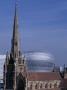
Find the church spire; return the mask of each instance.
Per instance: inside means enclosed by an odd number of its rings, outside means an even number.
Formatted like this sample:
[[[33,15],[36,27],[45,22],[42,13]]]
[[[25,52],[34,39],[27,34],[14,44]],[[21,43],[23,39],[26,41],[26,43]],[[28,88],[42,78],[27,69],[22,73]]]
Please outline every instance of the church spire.
[[[19,37],[18,33],[19,35],[18,28],[18,23],[17,10],[17,6],[15,4],[15,13],[14,20],[13,31],[12,44],[11,53],[13,56],[13,58],[18,58],[19,54]]]

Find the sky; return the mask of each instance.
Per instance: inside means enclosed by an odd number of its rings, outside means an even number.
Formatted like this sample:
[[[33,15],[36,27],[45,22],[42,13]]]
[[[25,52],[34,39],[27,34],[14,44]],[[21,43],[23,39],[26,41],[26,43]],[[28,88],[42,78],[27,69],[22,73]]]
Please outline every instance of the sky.
[[[17,4],[18,9],[17,11],[18,17],[18,21],[20,36],[20,45],[22,52],[35,51],[39,52],[41,51],[52,54],[53,55],[55,59],[55,63],[59,65],[62,65],[67,64],[67,0],[17,0],[18,2],[18,6]],[[6,54],[7,50],[8,51],[10,52],[11,46],[11,42],[13,27],[14,14],[15,6],[15,0],[0,0],[0,54]]]

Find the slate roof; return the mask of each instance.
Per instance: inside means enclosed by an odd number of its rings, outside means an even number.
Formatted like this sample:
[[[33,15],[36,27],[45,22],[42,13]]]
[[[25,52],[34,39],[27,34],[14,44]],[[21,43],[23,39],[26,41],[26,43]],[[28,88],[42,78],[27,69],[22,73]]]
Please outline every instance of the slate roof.
[[[39,81],[52,80],[61,80],[62,79],[59,73],[60,72],[28,72],[27,75],[28,80],[33,81]]]

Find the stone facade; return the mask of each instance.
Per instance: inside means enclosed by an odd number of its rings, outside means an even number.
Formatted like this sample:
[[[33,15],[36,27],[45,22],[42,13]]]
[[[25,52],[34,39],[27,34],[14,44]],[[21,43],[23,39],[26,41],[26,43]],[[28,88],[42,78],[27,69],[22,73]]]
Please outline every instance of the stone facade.
[[[34,90],[47,89],[53,89],[61,87],[60,86],[61,81],[59,80],[55,80],[53,81],[28,81],[28,89],[30,90]]]

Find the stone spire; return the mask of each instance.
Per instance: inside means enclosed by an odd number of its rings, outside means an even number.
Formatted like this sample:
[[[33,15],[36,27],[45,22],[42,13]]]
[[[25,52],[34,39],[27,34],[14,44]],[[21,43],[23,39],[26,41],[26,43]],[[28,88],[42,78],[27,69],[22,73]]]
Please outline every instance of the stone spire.
[[[12,42],[11,53],[13,57],[14,58],[18,58],[19,56],[19,37],[18,33],[19,35],[18,28],[18,23],[17,10],[17,6],[15,6],[15,14],[14,19],[13,32]]]

